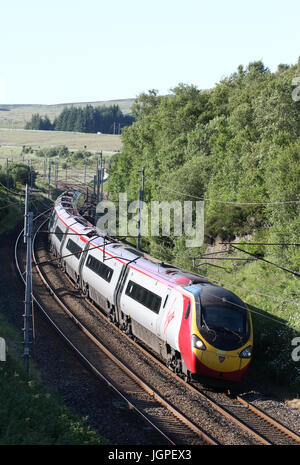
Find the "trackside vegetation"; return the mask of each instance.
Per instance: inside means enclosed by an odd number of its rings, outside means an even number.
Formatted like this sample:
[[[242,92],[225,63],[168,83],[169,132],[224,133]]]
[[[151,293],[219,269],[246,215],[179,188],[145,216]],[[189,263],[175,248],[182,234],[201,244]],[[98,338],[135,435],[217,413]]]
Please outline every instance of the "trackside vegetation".
[[[24,163],[18,162],[9,164],[9,170],[8,175],[4,166],[0,166],[0,231],[1,229],[1,223],[5,220],[10,219],[10,217],[14,217],[15,221],[21,213],[21,199],[24,192],[23,188],[27,183],[30,184],[30,167]],[[33,168],[31,171],[32,182],[34,183],[36,178],[36,173]],[[6,193],[6,186],[9,185],[9,202],[7,202]],[[9,224],[6,225],[8,228]]]
[[[252,310],[255,334],[255,351],[251,370],[257,379],[269,380],[285,389],[300,393],[300,362],[292,358],[293,341],[300,333],[299,280],[300,262],[299,258],[300,164],[300,99],[295,97],[295,78],[300,75],[300,60],[296,65],[279,65],[276,72],[272,72],[260,61],[250,63],[247,67],[242,66],[208,90],[199,90],[195,86],[180,84],[166,96],[159,96],[155,89],[140,95],[131,109],[136,121],[122,132],[123,151],[113,157],[109,174],[109,187],[110,199],[117,202],[119,193],[126,192],[128,201],[138,200],[141,187],[141,174],[137,171],[145,168],[145,183],[144,200],[148,206],[153,201],[188,201],[204,200],[204,224],[205,240],[202,247],[186,248],[185,236],[147,236],[142,238],[142,248],[157,257],[200,274],[240,295]],[[193,262],[192,257],[199,257],[204,253],[229,249],[219,243],[232,241],[248,243],[239,247],[253,255],[235,250],[222,257],[255,259],[250,261],[198,259]],[[285,271],[278,266],[294,272]]]
[[[81,418],[70,413],[57,395],[48,393],[36,373],[29,380],[24,372],[21,359],[17,358],[12,348],[16,345],[15,341],[19,338],[1,316],[0,321],[0,334],[5,334],[7,341],[12,337],[9,347],[6,362],[0,362],[0,445],[96,445],[107,444],[106,440],[100,437],[97,432],[90,427],[86,418]]]
[[[30,378],[24,373],[23,362],[21,351],[21,332],[8,323],[3,315],[7,312],[7,307],[10,303],[10,297],[5,294],[4,284],[1,282],[0,319],[0,337],[5,338],[7,350],[6,362],[0,362],[0,445],[72,445],[76,444],[85,445],[95,445],[107,444],[107,440],[99,436],[97,432],[90,427],[87,418],[81,418],[71,413],[64,405],[59,396],[54,393],[49,394],[40,379],[38,373],[32,364]],[[18,170],[17,163],[12,170],[12,177],[10,185],[16,194],[10,193],[8,206],[6,206],[5,189],[0,188],[0,232],[13,228],[25,212],[23,204],[18,202],[18,191],[23,192],[21,188],[23,169]],[[35,212],[50,202],[40,195],[34,199],[31,207]],[[17,173],[21,173],[21,179],[15,177]]]

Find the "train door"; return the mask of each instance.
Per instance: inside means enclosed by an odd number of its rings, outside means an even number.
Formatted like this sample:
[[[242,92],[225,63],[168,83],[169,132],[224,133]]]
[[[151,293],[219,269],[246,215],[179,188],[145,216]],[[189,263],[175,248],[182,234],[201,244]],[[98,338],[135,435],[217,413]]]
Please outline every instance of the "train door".
[[[76,284],[79,276],[79,266],[81,255],[82,250],[84,245],[79,236],[75,235],[67,238],[65,242],[65,246],[63,248],[63,255],[65,255],[64,262],[66,263],[66,267],[67,273],[71,276]]]
[[[158,289],[156,281],[151,278],[144,277],[141,273],[131,270],[128,274],[123,290],[120,301],[120,307],[123,314],[129,315],[132,320],[137,323],[142,327],[156,334],[157,320],[161,304],[162,298]]]
[[[170,288],[166,288],[166,292],[163,298],[163,299],[160,311],[157,319],[156,326],[156,333],[159,338],[163,340],[165,337],[163,329],[164,327],[164,322],[168,313],[170,306],[172,298],[172,289]]]

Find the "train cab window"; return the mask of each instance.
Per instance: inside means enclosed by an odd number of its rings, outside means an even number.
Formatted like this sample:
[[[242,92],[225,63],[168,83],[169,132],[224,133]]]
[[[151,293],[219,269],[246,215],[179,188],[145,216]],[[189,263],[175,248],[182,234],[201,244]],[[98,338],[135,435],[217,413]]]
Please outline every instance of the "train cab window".
[[[186,312],[185,315],[185,319],[184,317],[185,321],[188,317],[190,312],[190,301],[187,306]]]
[[[58,225],[55,230],[55,234],[58,240],[61,242],[63,237],[63,233],[60,227]]]
[[[79,259],[80,257],[80,253],[82,252],[82,248],[76,243],[73,240],[69,239],[66,246],[67,250],[68,250],[73,254],[76,259]]]
[[[126,289],[125,294],[154,312],[159,313],[160,308],[162,299],[161,297],[132,281],[129,281]]]
[[[89,255],[86,264],[87,267],[99,276],[108,282],[110,282],[111,279],[113,274],[113,270],[109,267],[91,255]]]

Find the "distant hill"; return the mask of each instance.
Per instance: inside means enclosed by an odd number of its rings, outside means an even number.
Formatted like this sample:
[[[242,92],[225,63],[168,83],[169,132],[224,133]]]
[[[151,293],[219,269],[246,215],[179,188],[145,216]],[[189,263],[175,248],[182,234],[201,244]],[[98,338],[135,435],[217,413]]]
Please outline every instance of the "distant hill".
[[[49,147],[66,146],[70,151],[77,150],[81,150],[85,147],[89,152],[98,152],[101,150],[107,153],[120,151],[122,148],[121,135],[81,133],[66,131],[51,131],[35,130],[13,129],[0,129],[0,148],[3,149],[4,158],[10,156],[10,151],[4,149],[17,147],[21,149],[23,146],[30,147],[34,149],[39,149]]]
[[[17,129],[24,128],[27,122],[30,121],[33,114],[38,113],[42,116],[47,115],[52,122],[55,117],[59,115],[64,108],[73,106],[82,107],[87,105],[98,106],[105,106],[118,105],[124,115],[131,113],[131,107],[135,100],[136,99],[118,99],[120,100],[115,100],[91,102],[83,102],[65,103],[53,105],[25,104],[6,105],[0,104],[0,128],[12,128]]]

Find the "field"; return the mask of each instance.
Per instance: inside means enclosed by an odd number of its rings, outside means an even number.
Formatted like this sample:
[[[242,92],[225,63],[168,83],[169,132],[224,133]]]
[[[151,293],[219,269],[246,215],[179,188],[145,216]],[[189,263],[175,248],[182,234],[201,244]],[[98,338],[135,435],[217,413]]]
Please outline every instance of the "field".
[[[46,182],[48,178],[49,161],[45,160],[46,156],[37,156],[37,150],[65,146],[72,152],[85,150],[94,154],[86,161],[88,166],[84,167],[83,160],[70,157],[58,159],[59,165],[57,176],[57,181],[91,182],[97,172],[98,152],[103,151],[103,162],[107,166],[111,155],[122,149],[121,136],[109,134],[97,134],[61,131],[23,130],[26,122],[31,120],[32,114],[38,113],[42,116],[47,115],[52,121],[65,107],[76,106],[84,106],[88,104],[99,106],[119,105],[124,114],[130,112],[133,99],[125,100],[115,100],[103,102],[93,102],[52,105],[0,105],[0,165],[5,171],[7,163],[21,161],[32,165],[38,174],[38,180]],[[51,166],[51,185],[54,180],[54,166]],[[22,152],[23,146],[31,150]],[[54,159],[50,163],[54,165]]]
[[[97,152],[101,151],[106,152],[116,152],[121,150],[121,139],[119,135],[101,134],[94,134],[74,132],[25,130],[21,129],[0,129],[0,146],[5,147],[31,147],[35,149],[47,147],[54,147],[63,145],[67,146],[69,150],[83,150],[86,145],[86,151]]]
[[[52,122],[56,116],[60,114],[65,107],[69,107],[76,106],[76,107],[85,106],[88,104],[94,106],[104,106],[119,105],[120,108],[123,114],[127,114],[131,112],[131,107],[135,99],[123,99],[121,100],[116,100],[92,102],[72,103],[66,103],[54,105],[0,105],[0,128],[20,129],[24,128],[26,123],[31,120],[32,114],[38,113],[42,116],[47,115]]]
[[[49,187],[49,164],[51,160],[50,179],[51,189],[54,189],[55,179],[55,162],[57,162],[57,182],[66,181],[85,185],[93,181],[94,177],[97,173],[97,168],[100,167],[99,160],[99,152],[102,151],[103,155],[103,167],[107,167],[112,154],[121,150],[121,139],[119,135],[93,134],[57,131],[12,130],[6,129],[0,129],[0,168],[6,172],[7,161],[9,170],[12,162],[21,162],[32,165],[37,174],[37,182],[42,183],[39,187],[45,188],[48,193]],[[60,146],[67,146],[69,150],[68,156],[47,158],[47,149]],[[76,158],[77,151],[84,151],[84,148],[93,155],[86,157],[86,168],[84,159],[80,158]],[[45,156],[39,156],[38,151],[44,149]],[[23,151],[24,146],[30,150]]]

